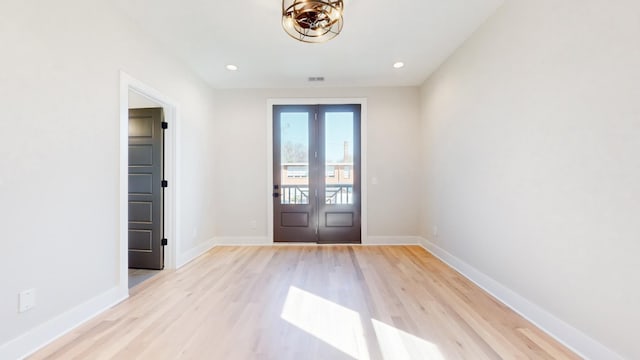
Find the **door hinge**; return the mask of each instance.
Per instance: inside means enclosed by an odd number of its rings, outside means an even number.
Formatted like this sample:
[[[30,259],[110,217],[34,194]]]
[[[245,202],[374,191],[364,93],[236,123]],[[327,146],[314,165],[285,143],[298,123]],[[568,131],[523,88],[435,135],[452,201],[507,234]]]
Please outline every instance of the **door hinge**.
[[[167,188],[168,186],[168,181],[166,180],[162,180],[161,183],[161,187],[163,188]]]
[[[161,245],[163,246],[167,246],[168,244],[168,240],[167,238],[163,238],[162,240],[161,238]]]
[[[162,129],[168,129],[168,123],[163,121],[162,123],[161,121],[161,125]]]

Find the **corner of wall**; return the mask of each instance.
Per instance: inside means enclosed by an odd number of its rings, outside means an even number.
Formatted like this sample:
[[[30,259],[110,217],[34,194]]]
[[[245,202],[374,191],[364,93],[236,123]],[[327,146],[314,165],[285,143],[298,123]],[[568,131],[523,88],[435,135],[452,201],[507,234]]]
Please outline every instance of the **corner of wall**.
[[[204,254],[216,246],[215,238],[211,238],[205,242],[185,252],[178,255],[176,263],[176,268],[180,268],[193,260],[198,257]]]
[[[564,345],[585,359],[623,359],[620,355],[538,306],[475,268],[432,242],[424,238],[420,238],[419,243],[424,249],[439,259],[508,307]]]

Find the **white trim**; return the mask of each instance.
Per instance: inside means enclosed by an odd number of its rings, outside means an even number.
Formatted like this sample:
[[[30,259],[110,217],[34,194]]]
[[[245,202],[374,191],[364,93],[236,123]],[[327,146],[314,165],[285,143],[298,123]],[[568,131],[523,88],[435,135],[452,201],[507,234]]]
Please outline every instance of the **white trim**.
[[[128,291],[123,292],[119,287],[115,287],[110,290],[83,303],[36,327],[16,338],[0,346],[0,359],[22,359],[32,354],[57,339],[68,333],[77,327],[113,306],[128,298]]]
[[[368,235],[368,195],[367,166],[368,162],[367,153],[368,142],[367,111],[367,98],[277,98],[277,99],[267,99],[267,146],[266,153],[267,175],[267,188],[265,192],[267,199],[267,237],[269,243],[273,243],[273,196],[272,198],[273,181],[273,105],[326,105],[357,104],[361,104],[360,135],[360,142],[361,150],[360,159],[361,165],[360,169],[361,189],[361,237],[363,244]]]
[[[213,239],[216,246],[222,245],[225,246],[236,246],[269,245],[273,245],[272,238],[265,236],[254,237],[246,236],[232,236],[230,237],[217,237]]]
[[[208,241],[193,248],[183,254],[179,254],[177,261],[176,268],[180,268],[193,260],[198,257],[204,254],[216,246],[215,239],[209,239]]]
[[[368,238],[363,240],[363,245],[417,245],[421,243],[421,238],[416,236],[369,236]]]
[[[497,299],[505,305],[523,317],[567,347],[585,359],[623,359],[621,356],[577,329],[551,314],[542,308],[506,287],[440,247],[424,238],[420,238],[420,245],[425,249]]]
[[[363,239],[362,244],[352,244],[348,243],[342,244],[329,244],[307,243],[309,242],[299,243],[290,242],[282,243],[273,243],[271,238],[266,236],[229,236],[225,237],[216,237],[212,240],[214,244],[213,246],[373,246],[382,245],[391,246],[414,245],[419,245],[422,238],[415,236],[370,236],[366,239]]]
[[[177,219],[178,207],[178,187],[179,181],[177,172],[178,146],[177,142],[180,124],[179,117],[179,105],[175,102],[150,86],[121,71],[120,76],[120,186],[119,198],[120,202],[119,254],[120,258],[119,265],[119,288],[121,292],[128,292],[128,159],[128,97],[129,91],[133,91],[142,96],[147,98],[163,107],[165,119],[169,124],[165,139],[165,175],[170,185],[165,192],[165,234],[169,241],[165,249],[165,268],[172,269],[176,268],[176,255],[179,249],[179,245],[177,237],[179,226]]]

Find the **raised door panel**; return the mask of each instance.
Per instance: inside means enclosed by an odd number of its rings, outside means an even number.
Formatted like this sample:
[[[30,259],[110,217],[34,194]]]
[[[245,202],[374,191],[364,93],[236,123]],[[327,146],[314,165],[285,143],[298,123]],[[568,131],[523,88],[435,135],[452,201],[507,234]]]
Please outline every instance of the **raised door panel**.
[[[162,190],[161,186],[162,174],[162,109],[156,108],[154,109],[133,109],[129,111],[129,172],[128,176],[129,196],[129,253],[128,259],[130,268],[159,269],[164,268],[164,257],[162,243]]]

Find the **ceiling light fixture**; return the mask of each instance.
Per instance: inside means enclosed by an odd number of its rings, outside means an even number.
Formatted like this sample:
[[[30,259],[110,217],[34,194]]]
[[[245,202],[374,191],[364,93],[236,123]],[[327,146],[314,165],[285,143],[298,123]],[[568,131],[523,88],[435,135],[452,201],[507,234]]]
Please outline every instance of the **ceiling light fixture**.
[[[393,65],[394,68],[399,69],[403,67],[404,67],[405,64],[402,62],[395,62]]]
[[[235,71],[238,70],[238,66],[232,64],[228,64],[227,66],[226,64],[226,69],[231,71]]]
[[[310,43],[321,43],[332,39],[339,34],[342,29],[343,23],[343,0],[282,0],[282,25],[285,31],[292,37],[300,41]]]

